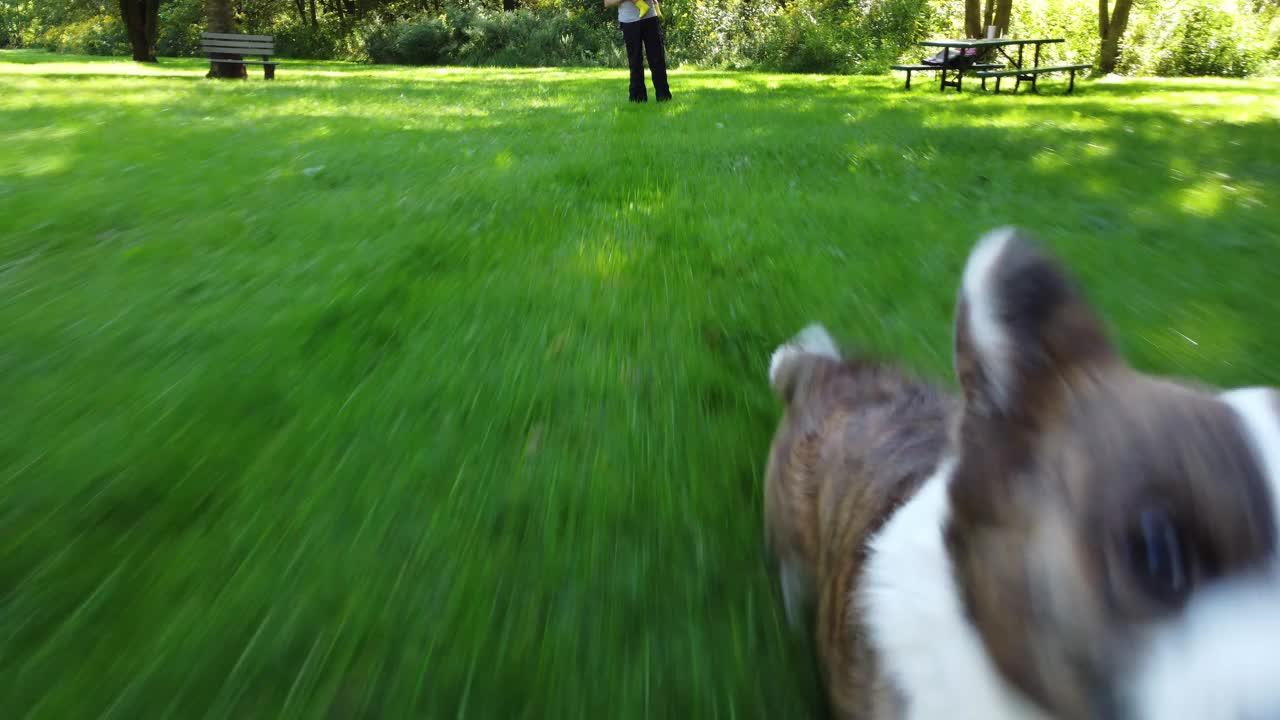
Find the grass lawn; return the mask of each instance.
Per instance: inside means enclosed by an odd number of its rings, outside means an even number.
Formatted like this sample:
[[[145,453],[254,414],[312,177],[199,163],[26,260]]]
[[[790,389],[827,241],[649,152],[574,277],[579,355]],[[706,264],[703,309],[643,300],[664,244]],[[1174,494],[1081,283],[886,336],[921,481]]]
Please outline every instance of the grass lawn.
[[[126,61],[0,52],[0,704],[7,718],[803,717],[819,705],[808,642],[787,630],[761,548],[761,465],[779,410],[764,384],[768,352],[807,321],[822,319],[841,337],[946,377],[955,282],[967,250],[979,232],[1010,221],[1030,227],[1073,263],[1137,365],[1226,384],[1279,383],[1280,83],[1196,80],[1085,83],[1074,96],[940,95],[925,78],[908,94],[897,79],[674,72],[672,104],[628,105],[624,72],[416,69],[285,63],[274,82],[205,82],[198,60],[140,68]]]

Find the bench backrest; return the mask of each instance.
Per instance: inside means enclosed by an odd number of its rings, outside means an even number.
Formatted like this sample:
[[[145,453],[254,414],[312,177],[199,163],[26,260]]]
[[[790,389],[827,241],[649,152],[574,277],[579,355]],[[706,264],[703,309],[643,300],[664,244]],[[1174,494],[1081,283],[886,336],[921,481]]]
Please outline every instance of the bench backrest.
[[[273,36],[204,32],[201,36],[201,46],[202,52],[257,56],[269,56],[274,54]]]

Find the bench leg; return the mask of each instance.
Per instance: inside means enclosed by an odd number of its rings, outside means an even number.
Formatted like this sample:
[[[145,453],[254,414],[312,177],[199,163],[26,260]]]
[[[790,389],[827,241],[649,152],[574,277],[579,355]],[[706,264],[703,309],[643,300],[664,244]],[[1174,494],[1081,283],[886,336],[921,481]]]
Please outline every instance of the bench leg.
[[[1072,94],[1074,87],[1074,81],[1076,72],[1073,68],[1070,72],[1070,76],[1068,89],[1066,94]]]
[[[274,78],[275,66],[270,64],[264,64],[264,80],[273,80]],[[268,59],[264,57],[264,62]]]
[[[1038,68],[1039,64],[1039,59],[1041,44],[1037,43],[1034,51],[1033,70]],[[1037,83],[1038,73],[1032,74],[1031,84],[1033,93],[1038,93]]]
[[[911,84],[911,77],[912,71],[907,69],[906,74],[905,90],[910,90]]]

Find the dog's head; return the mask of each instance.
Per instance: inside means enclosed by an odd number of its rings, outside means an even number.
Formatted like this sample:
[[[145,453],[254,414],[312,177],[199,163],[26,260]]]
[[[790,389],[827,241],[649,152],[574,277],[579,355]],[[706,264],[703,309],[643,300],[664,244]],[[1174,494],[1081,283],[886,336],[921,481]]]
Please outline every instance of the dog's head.
[[[1280,718],[1280,561],[1277,557],[1277,516],[1280,505],[1280,393],[1259,389],[1223,393],[1145,375],[1127,366],[1072,280],[1017,230],[993,231],[977,245],[965,269],[957,313],[955,362],[966,405],[955,436],[957,463],[951,482],[947,545],[969,617],[1002,675],[1056,717],[1143,720]]]

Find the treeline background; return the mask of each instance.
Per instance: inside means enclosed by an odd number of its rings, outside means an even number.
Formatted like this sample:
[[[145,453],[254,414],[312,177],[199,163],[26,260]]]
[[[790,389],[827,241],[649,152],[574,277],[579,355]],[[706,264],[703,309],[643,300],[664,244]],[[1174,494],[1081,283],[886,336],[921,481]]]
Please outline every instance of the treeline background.
[[[199,56],[199,33],[207,27],[211,5],[229,4],[238,31],[274,35],[283,57],[363,61],[379,63],[525,66],[620,66],[625,64],[615,11],[603,9],[600,0],[158,0],[155,53],[161,56]],[[707,67],[817,73],[882,73],[895,60],[920,58],[924,51],[915,44],[928,36],[965,36],[966,0],[667,0],[662,4],[670,61]],[[1114,72],[1131,75],[1213,75],[1237,77],[1280,74],[1280,0],[1133,0]],[[121,15],[127,0],[0,0],[0,45],[99,55],[130,55],[129,41]],[[1095,0],[1013,0],[1008,6],[1008,33],[1015,36],[1061,36],[1067,41],[1051,49],[1058,60],[1096,63],[1100,46],[1099,3]],[[969,0],[969,9],[991,17],[991,0]]]

